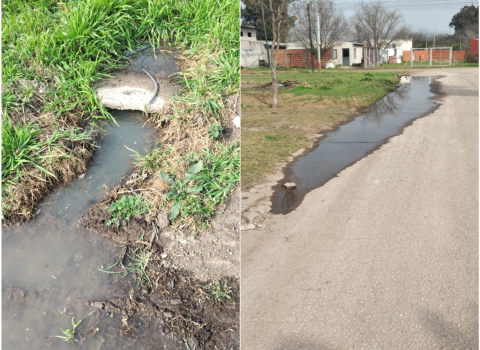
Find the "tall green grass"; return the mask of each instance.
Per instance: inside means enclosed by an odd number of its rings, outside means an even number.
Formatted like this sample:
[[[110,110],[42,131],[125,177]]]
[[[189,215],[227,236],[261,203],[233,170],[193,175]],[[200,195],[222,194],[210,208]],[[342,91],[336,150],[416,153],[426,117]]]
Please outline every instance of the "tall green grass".
[[[2,129],[1,133],[2,137],[2,188],[15,183],[24,168],[28,166],[34,166],[43,173],[54,178],[57,178],[52,172],[48,170],[49,166],[54,160],[62,157],[67,158],[72,158],[76,155],[60,141],[65,140],[73,141],[90,140],[89,134],[82,133],[77,129],[67,130],[57,129],[45,140],[40,140],[39,135],[42,131],[34,125],[24,124],[21,126],[17,124],[12,124],[8,117],[4,117],[2,121]]]
[[[38,113],[48,112],[53,119],[72,120],[72,137],[75,133],[73,127],[102,118],[111,118],[110,114],[99,102],[95,92],[96,82],[128,63],[125,52],[137,48],[147,41],[155,48],[161,45],[172,45],[181,47],[183,56],[191,61],[190,68],[177,75],[183,87],[176,99],[187,106],[186,112],[200,111],[208,118],[218,119],[227,95],[237,91],[239,83],[239,2],[234,0],[66,0],[61,2],[56,0],[4,0],[2,4],[2,111],[4,128],[2,146],[5,155],[2,159],[2,185],[13,185],[27,164],[43,167],[48,149],[60,143],[40,144],[35,126],[24,125],[20,127],[11,123],[10,119],[16,122],[24,119],[26,106],[34,102]],[[20,135],[25,135],[29,142],[23,143]],[[35,122],[34,118],[26,118],[27,124]],[[184,113],[186,108],[178,108],[177,113]],[[71,155],[67,149],[62,149],[65,155]]]
[[[33,1],[9,1],[2,2],[2,84],[8,88],[19,79],[46,81],[50,83],[45,110],[60,113],[75,111],[79,117],[88,118],[93,116],[108,117],[108,112],[100,106],[93,89],[95,82],[123,64],[124,53],[148,41],[155,47],[162,44],[183,45],[187,48],[185,55],[192,57],[200,53],[207,59],[199,66],[183,73],[187,88],[183,91],[186,101],[199,101],[194,108],[205,108],[214,115],[222,106],[221,97],[236,90],[239,80],[239,72],[238,1],[230,0],[191,1],[155,0],[91,0],[58,2],[45,0]],[[203,69],[207,63],[210,69]]]

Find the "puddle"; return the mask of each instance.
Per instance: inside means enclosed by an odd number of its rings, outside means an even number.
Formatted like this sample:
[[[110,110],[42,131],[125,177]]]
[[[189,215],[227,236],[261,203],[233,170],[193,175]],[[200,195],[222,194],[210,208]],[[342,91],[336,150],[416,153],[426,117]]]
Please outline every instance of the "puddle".
[[[323,185],[341,171],[364,157],[386,142],[390,137],[400,134],[405,126],[412,121],[429,113],[438,105],[435,100],[439,97],[435,87],[435,77],[412,77],[410,84],[402,84],[396,91],[389,94],[371,106],[364,114],[359,116],[322,137],[312,151],[305,155],[300,157],[285,170],[285,177],[274,188],[274,193],[272,197],[272,214],[285,214],[290,212],[298,206],[308,192]],[[296,183],[296,188],[288,190],[282,185],[287,182],[292,182]]]
[[[155,56],[153,49],[151,48],[142,52],[142,54],[137,56],[132,59],[130,69],[135,72],[144,74],[142,68],[146,70],[151,74],[157,78],[167,78],[178,71],[177,63],[174,58],[178,56],[178,52],[157,51]]]
[[[133,277],[122,280],[123,290],[119,290],[120,285],[116,276],[103,273],[98,270],[104,264],[113,260],[120,249],[111,242],[97,234],[80,228],[79,221],[91,205],[101,200],[105,186],[114,187],[122,176],[130,170],[131,153],[125,146],[143,154],[155,138],[155,130],[144,123],[141,113],[128,111],[112,111],[120,127],[116,127],[112,122],[102,125],[107,134],[99,142],[100,147],[88,171],[83,178],[74,181],[66,187],[57,190],[44,201],[35,222],[15,227],[3,228],[2,241],[2,342],[5,349],[29,350],[34,349],[65,349],[68,345],[58,338],[43,339],[49,336],[62,335],[60,329],[71,325],[72,312],[77,315],[77,320],[87,315],[90,310],[85,309],[84,302],[92,299],[101,300],[124,296],[134,284]],[[97,311],[82,325],[82,329],[93,328],[92,323],[100,329],[97,335],[83,342],[76,342],[77,347],[84,349],[112,349],[127,348],[140,349],[144,347],[125,336],[111,331],[115,327],[121,329],[121,315],[98,324],[100,315]],[[179,348],[173,340],[165,339],[165,344],[159,343],[157,348]],[[66,316],[59,313],[66,309]]]

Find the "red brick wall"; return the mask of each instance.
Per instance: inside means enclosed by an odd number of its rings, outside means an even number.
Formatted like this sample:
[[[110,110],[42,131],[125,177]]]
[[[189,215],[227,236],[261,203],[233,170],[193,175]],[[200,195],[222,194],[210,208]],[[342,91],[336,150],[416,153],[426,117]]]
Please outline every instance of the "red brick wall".
[[[470,39],[470,46],[469,48],[470,52],[477,53],[479,53],[479,39]]]
[[[449,50],[433,50],[433,59],[448,59],[449,57]],[[415,59],[416,61],[420,60],[420,55],[422,58],[422,60],[429,60],[429,54],[430,50],[415,50]],[[464,60],[465,55],[466,51],[464,50],[454,50],[452,52],[454,56],[457,61],[461,61]],[[403,60],[406,61],[410,61],[410,51],[404,51],[403,54]]]
[[[278,56],[277,61],[278,65],[282,67],[286,67],[286,55],[288,55],[288,68],[311,68],[311,54],[309,50],[307,50],[308,66],[305,57],[305,49],[287,49],[289,50],[280,49],[278,52]],[[331,52],[327,51],[322,58],[322,67],[325,67],[326,62],[331,59]],[[318,67],[318,62],[316,54],[313,58],[313,62],[316,70]]]

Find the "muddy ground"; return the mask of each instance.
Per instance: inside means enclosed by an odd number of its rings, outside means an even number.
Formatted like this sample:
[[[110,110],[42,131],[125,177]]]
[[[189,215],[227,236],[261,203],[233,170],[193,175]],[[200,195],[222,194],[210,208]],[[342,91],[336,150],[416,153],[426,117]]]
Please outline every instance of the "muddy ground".
[[[83,227],[101,234],[124,247],[120,264],[123,269],[129,264],[129,254],[136,247],[146,248],[153,253],[147,265],[147,271],[151,278],[152,284],[144,282],[137,288],[133,288],[127,293],[119,291],[121,297],[108,300],[93,300],[88,302],[87,306],[97,308],[100,314],[120,313],[133,321],[128,323],[128,332],[137,339],[142,339],[141,344],[146,345],[146,339],[151,339],[152,329],[188,345],[190,349],[239,349],[239,273],[240,225],[239,221],[240,205],[240,189],[237,188],[226,202],[217,207],[216,212],[207,229],[200,232],[192,232],[171,227],[166,214],[162,212],[156,217],[140,214],[131,218],[129,222],[122,220],[119,226],[105,224],[112,217],[108,212],[108,206],[118,191],[110,191],[100,203],[92,205],[80,222]],[[233,125],[233,118],[239,114],[240,103],[236,94],[227,99],[227,108],[235,111],[224,125],[223,140],[230,142],[239,139],[240,130]],[[218,281],[226,282],[231,289],[230,298],[215,299],[207,287]],[[136,195],[135,188],[128,187],[129,179],[139,176],[134,171],[120,180],[118,188]],[[134,321],[146,317],[150,320],[147,328],[144,322]],[[105,261],[105,267],[115,263]]]
[[[132,293],[121,298],[99,301],[91,301],[87,304],[105,313],[115,312],[136,319],[144,315],[148,316],[151,322],[150,327],[143,327],[143,323],[132,323],[129,331],[139,339],[147,338],[152,326],[161,333],[171,336],[179,341],[187,341],[191,349],[239,349],[239,343],[239,207],[239,190],[237,189],[227,203],[219,208],[211,223],[210,229],[195,236],[190,232],[176,231],[165,224],[165,217],[150,218],[142,215],[131,218],[129,222],[123,221],[119,227],[104,224],[111,218],[106,205],[93,205],[82,219],[82,225],[103,235],[122,245],[128,246],[121,261],[122,266],[128,265],[128,253],[135,246],[149,246],[150,242],[155,258],[148,263],[148,274],[154,277],[151,285],[145,283]],[[215,300],[205,287],[219,280],[226,281],[231,288],[230,299]],[[161,228],[156,235],[152,223]],[[138,239],[143,233],[145,237],[140,243]],[[105,263],[111,265],[114,261]]]

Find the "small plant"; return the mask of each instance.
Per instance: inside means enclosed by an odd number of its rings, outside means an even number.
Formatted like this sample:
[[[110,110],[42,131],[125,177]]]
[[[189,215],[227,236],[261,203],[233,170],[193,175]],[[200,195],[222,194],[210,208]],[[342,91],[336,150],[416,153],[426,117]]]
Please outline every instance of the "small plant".
[[[170,211],[169,219],[172,220],[176,218],[179,215],[182,208],[182,200],[186,199],[190,194],[198,194],[202,189],[202,187],[196,186],[190,186],[190,182],[196,178],[196,174],[203,168],[203,161],[200,161],[195,164],[191,166],[187,172],[187,176],[183,181],[179,179],[175,181],[168,176],[165,172],[161,171],[161,176],[162,180],[167,182],[170,185],[169,192],[165,193],[162,197],[163,200],[169,200],[174,202],[174,203]]]
[[[72,342],[76,333],[76,330],[84,320],[85,320],[95,311],[92,311],[84,318],[77,322],[75,322],[75,316],[72,317],[72,327],[70,328],[62,328],[61,331],[63,332],[64,336],[54,336],[61,339],[66,342]]]
[[[132,273],[137,275],[138,279],[137,284],[137,288],[142,280],[145,280],[151,287],[151,281],[148,275],[146,270],[148,263],[154,254],[153,251],[148,251],[136,246],[132,253],[127,253],[127,256],[132,262],[125,266],[126,271],[112,271],[112,269],[120,263],[122,259],[122,254],[119,255],[119,260],[110,266],[105,269],[98,269],[100,271],[111,274],[120,274],[120,280]],[[139,239],[139,241],[142,241],[143,235]]]
[[[187,170],[185,180],[178,178],[172,178],[164,172],[160,172],[163,180],[168,183],[169,187],[168,192],[162,196],[162,200],[172,202],[172,206],[170,210],[170,220],[174,220],[180,213],[183,218],[191,217],[197,224],[213,216],[215,206],[223,201],[231,192],[239,181],[240,156],[238,144],[218,145],[199,154],[194,152],[188,154],[184,159],[193,165]]]
[[[216,282],[216,283],[206,286],[203,287],[204,290],[208,290],[213,297],[218,301],[223,298],[230,299],[231,287],[229,286],[225,280],[223,284],[219,281]]]
[[[110,226],[114,222],[118,227],[120,224],[120,216],[124,218],[127,221],[129,221],[131,216],[137,214],[144,214],[148,212],[148,205],[142,198],[141,194],[135,196],[133,195],[124,196],[119,200],[112,203],[108,211],[112,217],[105,225]]]
[[[208,134],[209,138],[214,139],[216,139],[222,134],[223,128],[219,123],[213,123],[208,129]]]

